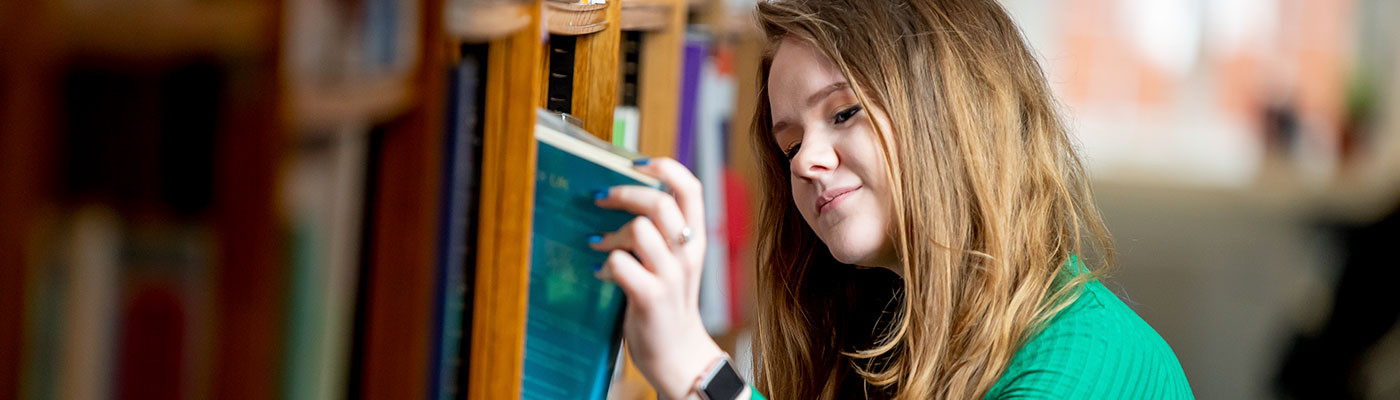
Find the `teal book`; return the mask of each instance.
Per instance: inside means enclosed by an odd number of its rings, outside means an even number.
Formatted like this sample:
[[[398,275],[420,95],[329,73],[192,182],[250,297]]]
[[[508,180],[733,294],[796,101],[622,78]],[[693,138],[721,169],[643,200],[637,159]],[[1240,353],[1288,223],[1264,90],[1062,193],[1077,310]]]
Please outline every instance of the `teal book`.
[[[632,162],[641,156],[614,147],[565,122],[559,114],[541,111],[534,131],[538,147],[531,245],[531,260],[522,392],[521,399],[605,399],[620,349],[622,315],[625,307],[625,296],[615,284],[601,281],[594,277],[593,267],[606,259],[607,253],[594,251],[588,245],[588,236],[616,230],[635,217],[628,212],[602,209],[594,205],[594,193],[618,185],[642,185],[661,188],[659,181],[633,170]]]

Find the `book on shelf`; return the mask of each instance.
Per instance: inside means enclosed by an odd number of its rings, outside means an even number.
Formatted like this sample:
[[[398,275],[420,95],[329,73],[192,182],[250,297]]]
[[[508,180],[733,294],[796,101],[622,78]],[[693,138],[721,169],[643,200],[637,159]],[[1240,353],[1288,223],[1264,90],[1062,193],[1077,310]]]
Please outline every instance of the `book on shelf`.
[[[636,31],[622,31],[620,45],[621,61],[619,65],[619,105],[615,108],[614,119],[614,128],[612,134],[612,142],[614,146],[626,149],[634,152],[638,151],[641,119],[641,111],[638,105],[638,89],[640,74],[640,53],[642,32]]]
[[[732,299],[729,282],[730,264],[727,256],[729,244],[726,233],[727,213],[725,200],[726,190],[723,178],[727,149],[726,133],[733,111],[734,89],[733,78],[718,56],[723,50],[723,46],[711,45],[701,61],[694,124],[694,147],[693,170],[705,189],[703,198],[707,230],[707,244],[704,269],[701,278],[699,305],[701,316],[707,330],[713,335],[722,335],[728,332],[732,323],[730,312]]]
[[[43,257],[33,277],[28,296],[32,305],[26,321],[29,352],[24,390],[20,395],[25,398],[96,398],[111,392],[109,376],[112,368],[118,299],[121,286],[118,281],[122,240],[120,217],[109,207],[95,204],[82,206],[57,222],[52,234],[41,240]]]
[[[641,114],[639,109],[635,106],[622,105],[615,108],[614,117],[614,128],[612,134],[612,144],[616,147],[632,151],[638,151]]]
[[[420,15],[418,2],[403,0],[288,0],[284,55],[288,74],[299,87],[320,89],[356,86],[396,77],[403,77],[412,71],[418,56],[418,32]]]
[[[716,336],[726,334],[734,323],[734,288],[729,275],[733,272],[729,256],[729,245],[726,224],[728,223],[724,176],[727,160],[727,140],[734,104],[734,79],[723,55],[728,50],[715,42],[711,34],[700,28],[693,28],[687,33],[684,52],[680,116],[677,141],[677,159],[693,171],[705,189],[703,200],[707,227],[707,248],[699,295],[700,314],[708,332]]]
[[[354,305],[359,272],[364,191],[368,153],[368,127],[351,123],[325,131],[298,135],[288,166],[283,193],[287,216],[289,280],[284,380],[281,390],[286,398],[342,398],[349,381],[349,356],[353,340]]]
[[[463,344],[471,331],[471,294],[474,283],[477,203],[479,195],[479,168],[482,142],[481,121],[486,48],[480,45],[462,45],[461,60],[450,69],[447,109],[442,202],[439,241],[439,265],[434,310],[436,314],[432,356],[430,398],[451,399],[464,397],[467,378],[465,360],[469,360],[469,346]]]
[[[602,399],[606,396],[620,351],[621,327],[625,296],[615,284],[594,278],[593,267],[605,261],[608,254],[592,250],[588,245],[588,236],[618,230],[635,216],[624,211],[603,209],[594,205],[594,193],[619,185],[639,185],[662,188],[657,180],[633,170],[632,160],[643,157],[612,146],[565,122],[561,115],[540,110],[534,133],[538,146],[533,219],[523,382],[521,399],[577,398],[582,399]]]
[[[703,32],[692,28],[686,34],[682,57],[682,71],[678,121],[675,159],[688,167],[694,168],[697,115],[702,72],[703,66],[709,55],[709,37]]]
[[[24,398],[208,398],[216,346],[217,261],[218,245],[213,194],[215,148],[228,96],[226,66],[194,60],[151,70],[102,63],[78,62],[67,67],[59,78],[62,90],[57,116],[68,123],[56,134],[55,168],[33,172],[54,179],[54,206],[42,216],[34,245],[37,253],[26,295],[31,306],[23,329],[26,345],[22,369]]]

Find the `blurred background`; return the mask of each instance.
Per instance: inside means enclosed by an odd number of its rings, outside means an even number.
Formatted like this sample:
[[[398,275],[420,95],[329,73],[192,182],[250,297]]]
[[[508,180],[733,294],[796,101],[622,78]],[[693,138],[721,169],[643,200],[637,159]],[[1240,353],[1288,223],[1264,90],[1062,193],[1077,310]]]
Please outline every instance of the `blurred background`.
[[[1199,398],[1400,398],[1400,331],[1396,318],[1400,302],[1389,287],[1400,263],[1391,253],[1400,243],[1396,214],[1400,205],[1400,84],[1395,77],[1399,32],[1387,21],[1400,13],[1393,1],[1286,1],[1258,0],[1154,2],[1147,0],[1004,1],[1036,50],[1078,136],[1100,203],[1117,246],[1117,263],[1107,283],[1172,344]]]
[[[620,147],[681,159],[706,183],[711,228],[702,306],[708,330],[745,365],[752,327],[752,227],[758,191],[747,136],[762,41],[749,16],[754,0],[50,0],[0,3],[0,221],[0,398],[488,398],[468,389],[520,378],[489,367],[518,365],[518,357],[479,361],[487,348],[510,347],[487,338],[524,336],[496,313],[502,287],[527,284],[492,274],[514,239],[529,233],[491,219],[527,202],[531,178],[532,153],[502,145],[495,133],[535,106],[578,115],[590,132]],[[1116,245],[1116,263],[1105,282],[1171,343],[1199,398],[1400,398],[1400,260],[1400,100],[1399,2],[1388,0],[1002,0],[1038,56],[1078,143]],[[610,398],[652,398],[645,381],[624,363]],[[516,92],[497,88],[505,81],[529,83]]]

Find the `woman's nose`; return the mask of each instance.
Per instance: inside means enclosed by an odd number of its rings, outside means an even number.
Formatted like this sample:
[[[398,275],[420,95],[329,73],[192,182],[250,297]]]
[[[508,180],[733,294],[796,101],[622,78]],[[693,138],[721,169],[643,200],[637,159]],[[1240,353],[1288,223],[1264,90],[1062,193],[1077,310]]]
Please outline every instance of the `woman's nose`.
[[[839,161],[834,147],[829,142],[820,139],[814,140],[809,139],[804,141],[790,164],[794,175],[810,180],[831,172],[836,168]]]

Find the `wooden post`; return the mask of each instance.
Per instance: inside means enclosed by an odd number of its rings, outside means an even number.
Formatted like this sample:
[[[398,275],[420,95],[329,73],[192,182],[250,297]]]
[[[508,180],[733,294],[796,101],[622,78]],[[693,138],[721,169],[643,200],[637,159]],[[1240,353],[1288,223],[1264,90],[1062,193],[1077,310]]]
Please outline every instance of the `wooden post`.
[[[605,141],[610,141],[613,128],[614,111],[617,105],[618,69],[620,58],[621,23],[620,22],[621,0],[612,0],[607,3],[606,14],[607,26],[600,32],[578,37],[575,70],[573,114],[582,120],[584,129]]]
[[[520,397],[523,374],[523,361],[528,290],[530,243],[536,152],[534,136],[535,108],[542,103],[543,82],[535,67],[543,65],[540,2],[536,0],[526,5],[529,18],[523,27],[506,36],[490,41],[487,59],[485,115],[483,133],[475,288],[473,305],[467,397],[473,399],[511,399]]]
[[[548,2],[546,10],[548,14],[549,29],[550,35],[575,36],[572,97],[570,114],[580,119],[585,130],[604,141],[610,141],[613,127],[613,115],[617,105],[618,69],[620,59],[621,21],[621,0],[611,0],[604,4],[581,4]],[[541,63],[545,68],[541,77],[549,77],[548,63]]]
[[[687,3],[683,0],[659,0],[670,6],[665,24],[658,29],[644,33],[642,38],[638,95],[638,105],[641,116],[638,145],[641,153],[656,157],[673,157],[676,149],[682,69],[681,65],[685,36]]]

